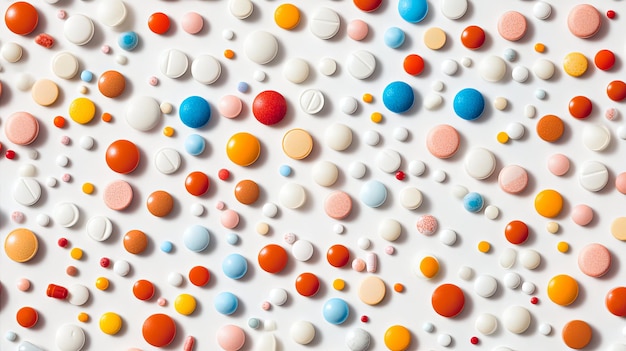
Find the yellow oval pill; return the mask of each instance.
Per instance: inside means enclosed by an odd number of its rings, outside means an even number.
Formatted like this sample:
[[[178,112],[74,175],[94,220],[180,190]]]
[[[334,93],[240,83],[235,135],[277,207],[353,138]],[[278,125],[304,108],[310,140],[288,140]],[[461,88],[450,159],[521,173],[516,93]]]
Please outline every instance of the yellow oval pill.
[[[544,217],[551,218],[557,217],[560,213],[562,209],[563,205],[563,199],[560,193],[554,190],[550,189],[546,189],[538,193],[535,198],[535,203],[534,203],[537,213]]]
[[[196,299],[192,295],[186,294],[181,294],[175,299],[174,306],[175,310],[179,313],[183,315],[189,315],[195,311],[196,307]]]
[[[88,98],[81,97],[72,101],[69,107],[69,114],[72,120],[78,123],[82,124],[86,124],[90,122],[94,118],[95,114],[95,104]]]
[[[101,317],[99,321],[99,326],[102,331],[106,334],[110,335],[114,335],[119,332],[122,326],[122,318],[117,314],[113,312],[105,312]]]
[[[70,256],[74,259],[79,260],[82,258],[83,254],[83,250],[79,248],[72,248],[70,252]]]
[[[435,257],[431,256],[426,256],[421,260],[419,268],[423,276],[429,279],[435,277],[437,274],[439,270],[439,263],[438,261]]]
[[[588,67],[588,61],[586,57],[582,53],[578,52],[573,52],[566,55],[563,61],[563,67],[566,73],[571,76],[576,77],[583,75],[586,71]]]
[[[274,14],[275,23],[282,29],[290,30],[296,27],[300,20],[300,13],[298,8],[294,5],[289,3],[285,3],[277,7]]]
[[[393,325],[387,329],[384,335],[384,341],[385,345],[389,350],[394,351],[401,351],[405,350],[409,347],[411,340],[411,335],[408,329],[401,325]]]
[[[576,299],[578,295],[579,290],[577,281],[573,278],[571,276],[562,274],[555,276],[550,280],[548,284],[547,291],[550,300],[559,305],[563,306],[567,306],[573,303]]]

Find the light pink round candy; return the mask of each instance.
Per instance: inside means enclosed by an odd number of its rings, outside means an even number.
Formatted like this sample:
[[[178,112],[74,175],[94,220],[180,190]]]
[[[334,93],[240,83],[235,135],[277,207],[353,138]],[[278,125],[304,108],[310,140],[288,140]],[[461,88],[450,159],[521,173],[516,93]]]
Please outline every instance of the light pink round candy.
[[[27,112],[15,112],[8,117],[5,124],[5,133],[7,138],[13,143],[17,145],[28,145],[35,141],[39,133],[39,124],[37,119],[31,114]]]
[[[227,351],[236,351],[242,348],[245,342],[246,337],[244,331],[240,327],[233,325],[224,325],[218,329],[216,337],[218,343],[221,348]]]
[[[560,154],[555,154],[549,157],[548,164],[548,168],[550,172],[557,176],[561,176],[567,173],[570,167],[570,162],[566,155]]]
[[[218,106],[219,113],[223,116],[227,118],[235,118],[241,113],[243,105],[241,99],[233,95],[224,95],[220,100]]]
[[[201,15],[195,12],[188,12],[183,16],[181,25],[184,31],[190,34],[196,34],[202,30],[204,23],[204,21]]]
[[[366,264],[364,260],[360,258],[357,258],[353,260],[351,265],[353,270],[358,271],[356,272],[361,272],[366,269]]]
[[[516,194],[522,192],[526,187],[528,183],[528,175],[526,171],[523,167],[516,165],[508,165],[503,168],[500,172],[498,178],[498,182],[501,189],[506,192],[512,194]]]
[[[30,288],[31,283],[30,282],[28,279],[23,278],[18,280],[17,285],[18,290],[23,291],[23,292],[29,290]]]
[[[581,226],[584,226],[588,224],[593,220],[594,214],[593,209],[588,206],[583,204],[579,204],[574,207],[572,211],[571,218],[575,223]]]
[[[334,219],[343,219],[350,215],[352,207],[352,201],[350,196],[346,193],[338,190],[332,193],[326,198],[324,206],[325,211],[328,216]]]
[[[352,21],[348,24],[347,31],[348,36],[352,39],[356,41],[360,41],[366,38],[368,34],[369,30],[368,24],[361,20],[357,19]]]
[[[221,224],[227,229],[231,229],[235,228],[238,224],[240,219],[238,213],[231,209],[230,209],[223,211],[220,217]]]
[[[608,249],[602,245],[595,242],[584,247],[580,252],[578,256],[578,265],[581,271],[585,274],[592,277],[600,277],[604,275],[609,271],[611,264],[611,255]]]
[[[580,38],[588,38],[594,36],[600,29],[602,22],[602,17],[599,12],[594,6],[587,4],[580,4],[573,7],[569,13],[567,22],[570,32],[574,35]]]
[[[616,188],[620,193],[625,194],[626,194],[626,172],[622,172],[616,177],[615,184]]]
[[[426,141],[426,145],[430,153],[434,156],[441,159],[446,159],[452,157],[458,150],[460,143],[460,138],[459,134],[455,128],[447,124],[443,124],[433,127],[428,133]]]

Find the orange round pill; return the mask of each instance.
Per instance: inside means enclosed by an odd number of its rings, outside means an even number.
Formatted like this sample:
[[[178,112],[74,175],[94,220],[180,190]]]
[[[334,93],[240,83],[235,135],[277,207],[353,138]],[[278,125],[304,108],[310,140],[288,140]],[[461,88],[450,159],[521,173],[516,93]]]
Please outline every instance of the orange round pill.
[[[122,140],[117,140],[110,144],[106,151],[105,158],[106,162],[110,169],[117,173],[126,174],[130,173],[135,170],[139,163],[140,159],[140,152],[136,145],[132,142],[127,140],[121,139]]]
[[[16,317],[17,323],[21,326],[25,328],[31,328],[37,323],[38,319],[38,312],[31,307],[21,307],[17,312]]]
[[[18,1],[10,5],[5,12],[5,23],[8,29],[12,32],[19,35],[27,35],[34,31],[38,24],[38,12],[34,6],[27,2]]]
[[[166,216],[170,213],[173,208],[174,204],[174,199],[167,191],[159,190],[154,192],[148,197],[147,202],[147,207],[149,212],[153,215],[157,217],[162,217]]]
[[[523,243],[528,239],[529,231],[527,226],[524,222],[517,220],[509,222],[505,228],[505,236],[508,241],[513,244],[518,245]]]
[[[208,191],[210,185],[210,181],[208,177],[204,172],[195,171],[188,174],[185,180],[185,187],[189,194],[196,196],[200,196],[204,194]]]
[[[143,232],[139,230],[131,230],[124,235],[123,242],[124,247],[126,251],[132,254],[140,254],[146,249],[148,244],[148,240],[147,235]]]
[[[258,255],[258,262],[261,268],[265,271],[269,273],[278,273],[284,269],[287,263],[288,259],[287,253],[284,248],[278,245],[274,244],[269,244],[261,249]]]
[[[577,281],[569,275],[562,274],[553,277],[549,282],[547,288],[547,293],[550,300],[557,304],[561,306],[567,306],[571,304],[575,301],[578,296],[579,289]]]
[[[562,338],[565,344],[569,347],[573,349],[581,349],[588,345],[591,340],[592,336],[592,330],[588,323],[584,321],[580,320],[572,320],[566,324],[563,328],[562,333]]]
[[[416,54],[411,54],[406,56],[403,63],[403,67],[406,73],[415,76],[419,75],[423,70],[425,66],[424,61],[422,57]]]
[[[246,179],[239,182],[236,184],[234,192],[235,198],[241,203],[246,205],[250,205],[256,202],[259,196],[260,192],[259,187],[257,183],[251,180]]]
[[[124,75],[114,70],[110,70],[102,73],[98,80],[98,88],[101,94],[106,97],[113,98],[120,96],[124,92],[126,84]]]
[[[169,30],[170,26],[170,21],[169,17],[165,14],[160,12],[156,12],[151,15],[148,20],[148,26],[151,31],[156,34],[160,34],[160,35],[164,34]]]
[[[254,163],[259,158],[261,150],[261,145],[257,137],[247,132],[241,132],[233,135],[231,137],[228,141],[226,147],[226,152],[229,159],[234,163],[241,166],[248,166]]]
[[[465,300],[463,291],[457,286],[453,284],[442,284],[434,290],[431,300],[432,306],[437,313],[442,316],[451,318],[457,316],[464,309]]]
[[[535,198],[535,203],[534,203],[537,213],[544,217],[551,218],[557,217],[560,213],[562,209],[563,205],[563,199],[560,193],[554,190],[550,189],[546,189],[538,193]]]
[[[56,116],[53,121],[54,125],[58,128],[62,128],[65,126],[66,122],[65,118],[61,116]]]
[[[154,295],[155,291],[154,285],[150,281],[144,280],[139,280],[133,284],[133,293],[136,298],[140,300],[147,300],[151,299]]]
[[[337,244],[330,247],[327,251],[327,260],[329,264],[335,267],[340,268],[346,265],[349,261],[350,255],[348,248],[343,245]]]
[[[606,50],[601,50],[597,52],[594,58],[594,62],[597,68],[601,70],[609,70],[612,68],[615,63],[615,56],[613,52],[605,49]]]
[[[206,267],[202,266],[195,266],[190,269],[188,276],[190,281],[193,285],[201,287],[207,285],[210,279],[210,272]]]
[[[24,228],[17,228],[9,233],[5,238],[4,249],[7,257],[16,262],[22,263],[31,260],[37,253],[39,246],[39,241],[35,233],[28,229]]]
[[[472,25],[465,28],[461,35],[461,41],[464,46],[469,49],[474,50],[478,49],[484,44],[486,36],[484,30],[480,27]]]
[[[353,0],[354,3],[357,8],[365,12],[370,12],[374,11],[379,8],[382,3],[382,0]]]
[[[157,347],[161,347],[169,345],[174,339],[176,335],[176,325],[172,318],[164,314],[153,314],[144,321],[142,328],[142,334],[146,342],[151,345]]]
[[[543,140],[549,142],[554,142],[560,139],[563,134],[564,130],[564,124],[562,120],[558,117],[554,115],[544,115],[538,122],[536,126],[536,131],[539,137]]]
[[[307,272],[301,274],[296,278],[295,287],[297,292],[301,295],[306,297],[310,297],[315,295],[319,291],[320,285],[319,279],[316,275],[312,273]]]
[[[626,97],[626,84],[622,81],[617,80],[610,82],[607,86],[606,91],[607,95],[611,100],[619,102],[620,101],[624,100]]]
[[[605,303],[608,311],[614,315],[621,317],[626,317],[626,287],[616,287],[608,292],[605,299]]]
[[[576,96],[570,100],[568,108],[571,115],[576,118],[581,119],[587,118],[591,114],[592,110],[592,103],[590,99],[584,96]]]

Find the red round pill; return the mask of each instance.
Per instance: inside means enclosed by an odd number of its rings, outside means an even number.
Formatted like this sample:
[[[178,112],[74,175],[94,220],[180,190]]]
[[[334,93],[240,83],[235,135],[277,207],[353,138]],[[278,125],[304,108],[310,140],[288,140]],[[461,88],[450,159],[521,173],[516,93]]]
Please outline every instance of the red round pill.
[[[509,222],[505,229],[505,236],[508,241],[513,244],[518,245],[524,243],[527,239],[529,235],[529,231],[527,226],[524,222],[517,220]]]
[[[148,26],[151,31],[156,34],[165,34],[169,30],[170,26],[170,21],[169,17],[165,14],[160,12],[156,12],[151,15],[148,20]]]
[[[348,263],[350,256],[349,250],[345,246],[337,244],[330,247],[327,252],[327,260],[332,266],[340,268],[344,266]]]
[[[25,328],[31,328],[37,323],[38,319],[38,312],[31,307],[23,307],[18,310],[16,316],[16,320],[19,325]]]
[[[274,244],[269,244],[261,249],[258,255],[258,262],[261,268],[265,271],[269,273],[277,273],[283,270],[287,263],[288,259],[287,253],[284,248],[278,245]]]
[[[581,119],[587,118],[591,114],[592,110],[592,102],[587,97],[583,96],[576,96],[570,100],[568,108],[571,115],[576,118]]]
[[[605,49],[606,50],[601,50],[597,52],[594,58],[594,62],[597,68],[601,70],[606,70],[604,71],[611,69],[615,63],[615,56],[613,52]]]
[[[424,61],[422,57],[416,54],[411,54],[406,56],[403,63],[403,67],[406,73],[415,76],[420,74],[423,70],[425,65]]]
[[[269,90],[259,93],[254,99],[252,107],[252,111],[256,119],[263,124],[268,125],[273,125],[278,123],[285,117],[287,110],[287,104],[283,95],[275,91]]]
[[[193,285],[201,287],[207,285],[210,279],[210,274],[209,270],[205,267],[201,266],[195,266],[190,269],[188,276],[190,281]]]
[[[306,297],[310,297],[315,295],[319,291],[320,285],[319,280],[315,274],[306,272],[308,273],[303,273],[298,276],[295,283],[296,291],[301,295]]]
[[[626,97],[626,84],[622,81],[617,80],[613,81],[608,84],[606,89],[607,95],[611,100],[619,102],[620,101],[624,100]]]
[[[374,11],[379,8],[382,3],[382,0],[353,0],[354,3],[357,8],[365,12],[370,12]]]
[[[457,316],[464,308],[465,299],[463,291],[457,286],[453,284],[442,284],[434,290],[431,300],[432,307],[439,315],[450,318]]]
[[[140,300],[147,300],[151,299],[154,295],[155,291],[154,285],[150,281],[144,280],[138,280],[133,286],[133,293],[136,298]]]
[[[117,140],[110,144],[106,151],[106,157],[105,155],[106,162],[110,169],[118,173],[127,174],[135,170],[139,163],[140,157],[139,150],[135,144],[130,141],[121,139],[123,140]]]
[[[472,25],[465,28],[462,33],[461,37],[461,41],[463,45],[467,48],[472,50],[479,49],[484,43],[486,38],[485,33],[483,29],[477,26]]]
[[[209,189],[210,183],[208,176],[202,172],[196,171],[190,173],[186,178],[185,183],[185,187],[188,192],[192,195],[196,196],[200,196],[206,193]]]
[[[616,287],[608,292],[606,296],[605,301],[606,306],[610,313],[620,317],[626,317],[626,287]]]
[[[142,334],[146,342],[151,345],[157,347],[161,347],[169,345],[174,339],[176,335],[176,325],[173,319],[167,315],[163,314],[153,314],[144,321],[142,328]]]
[[[34,6],[27,2],[18,1],[10,5],[5,12],[5,23],[8,29],[12,32],[19,35],[27,35],[34,31],[38,23],[38,12]]]

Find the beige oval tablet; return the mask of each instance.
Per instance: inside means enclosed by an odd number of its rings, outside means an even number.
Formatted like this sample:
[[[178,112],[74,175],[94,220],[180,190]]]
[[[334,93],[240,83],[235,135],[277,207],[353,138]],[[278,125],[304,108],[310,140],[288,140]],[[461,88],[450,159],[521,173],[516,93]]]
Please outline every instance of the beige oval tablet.
[[[433,50],[438,50],[442,48],[445,44],[447,39],[446,34],[441,28],[436,27],[432,27],[427,30],[424,34],[424,42],[427,47]]]
[[[384,298],[386,293],[386,288],[383,280],[375,276],[369,276],[361,281],[358,291],[358,295],[361,301],[369,305],[376,305],[381,302]]]
[[[302,129],[291,129],[285,133],[282,142],[282,147],[285,154],[289,157],[293,159],[300,160],[306,158],[311,152],[313,148],[313,140],[310,134],[306,131]]]
[[[59,90],[57,84],[52,81],[48,79],[41,79],[36,81],[33,85],[31,89],[31,95],[34,101],[38,104],[42,106],[48,106],[53,104],[57,99],[59,95]]]
[[[611,232],[613,236],[617,239],[621,241],[626,241],[626,217],[619,217],[615,219],[614,220],[611,225]]]

